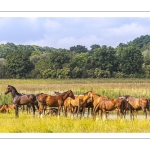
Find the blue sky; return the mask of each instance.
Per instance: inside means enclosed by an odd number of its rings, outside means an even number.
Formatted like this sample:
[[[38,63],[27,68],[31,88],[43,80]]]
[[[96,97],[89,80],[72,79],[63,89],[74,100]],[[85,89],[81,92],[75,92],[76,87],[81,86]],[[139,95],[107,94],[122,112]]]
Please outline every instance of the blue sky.
[[[20,44],[26,45],[30,45],[47,46],[57,48],[64,48],[68,49],[72,46],[81,45],[86,46],[89,50],[91,45],[95,44],[104,45],[115,47],[120,43],[126,43],[136,38],[146,34],[150,35],[150,18],[146,17],[30,17],[0,17],[0,44],[4,43],[11,42],[17,45]]]

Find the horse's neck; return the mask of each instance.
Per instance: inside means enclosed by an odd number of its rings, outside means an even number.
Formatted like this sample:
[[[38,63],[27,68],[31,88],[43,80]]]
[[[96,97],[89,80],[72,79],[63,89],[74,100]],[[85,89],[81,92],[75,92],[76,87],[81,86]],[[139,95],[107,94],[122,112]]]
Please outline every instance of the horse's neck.
[[[83,96],[83,101],[86,101],[89,97],[88,93],[87,95]]]
[[[59,96],[62,96],[63,101],[64,100],[68,98],[69,96],[68,97],[69,93],[65,93]]]
[[[101,97],[95,94],[93,96],[94,101],[95,100],[98,98],[99,98]]]
[[[11,94],[13,98],[17,95],[21,95],[16,91],[18,90],[13,89],[11,93]]]

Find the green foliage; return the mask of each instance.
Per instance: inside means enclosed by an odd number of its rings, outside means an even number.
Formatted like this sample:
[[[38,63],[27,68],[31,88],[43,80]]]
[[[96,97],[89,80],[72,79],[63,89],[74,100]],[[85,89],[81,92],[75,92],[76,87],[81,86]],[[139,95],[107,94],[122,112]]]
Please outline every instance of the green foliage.
[[[1,71],[0,74],[0,78],[61,78],[65,79],[70,78],[109,78],[113,77],[120,78],[129,78],[127,77],[136,78],[149,78],[150,52],[150,35],[146,35],[137,38],[127,43],[121,43],[115,48],[110,46],[94,44],[90,46],[90,51],[85,46],[79,45],[70,47],[70,50],[58,48],[58,49],[51,47],[42,47],[35,45],[16,45],[12,43],[0,44],[0,58],[2,58],[0,61],[0,67]]]
[[[119,70],[122,70],[120,71],[126,74],[130,74],[141,73],[142,69],[143,61],[144,63],[143,56],[140,50],[138,50],[135,48],[131,46],[127,46],[129,47],[125,47],[121,49],[119,49],[118,48],[117,53],[119,60]]]
[[[33,66],[29,59],[29,55],[28,57],[27,55],[24,51],[18,50],[11,52],[7,55],[6,60],[7,72],[6,72],[8,77],[11,78],[24,78],[29,77],[28,73],[32,70]]]
[[[88,50],[85,46],[79,45],[71,47],[70,48],[71,53],[72,52],[79,53],[83,53],[88,51]]]
[[[4,58],[0,58],[0,78],[6,78],[6,60]]]

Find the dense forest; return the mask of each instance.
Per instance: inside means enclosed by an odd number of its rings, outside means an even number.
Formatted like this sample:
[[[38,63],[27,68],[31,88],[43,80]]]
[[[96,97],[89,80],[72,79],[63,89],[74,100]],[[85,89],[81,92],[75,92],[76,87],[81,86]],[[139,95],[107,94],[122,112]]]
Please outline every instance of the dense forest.
[[[131,41],[126,43],[121,43],[116,47],[114,48],[110,46],[94,44],[90,46],[90,49],[88,49],[84,46],[80,45],[73,46],[68,49],[58,49],[51,47],[42,47],[34,45],[16,45],[12,43],[0,44],[0,79],[17,78],[23,79],[28,78],[57,78],[61,79],[78,78],[150,78],[150,35],[143,35]]]

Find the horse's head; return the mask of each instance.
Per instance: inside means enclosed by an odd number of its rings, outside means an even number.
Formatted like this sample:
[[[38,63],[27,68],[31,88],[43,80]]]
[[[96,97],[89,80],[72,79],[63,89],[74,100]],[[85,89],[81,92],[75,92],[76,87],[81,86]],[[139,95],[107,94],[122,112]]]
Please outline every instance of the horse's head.
[[[54,91],[54,94],[57,95],[61,94],[59,91],[57,92],[58,91]]]
[[[5,94],[7,94],[12,91],[12,87],[13,88],[11,85],[8,85],[6,89]]]
[[[89,98],[93,99],[93,93],[94,95],[93,91],[89,91],[83,94],[85,98],[85,100],[89,99]]]
[[[91,98],[93,98],[93,95],[96,93],[92,91],[88,91],[88,96]]]
[[[72,91],[72,90],[67,91],[69,92],[69,97],[72,97],[70,98],[75,99],[75,97]]]

